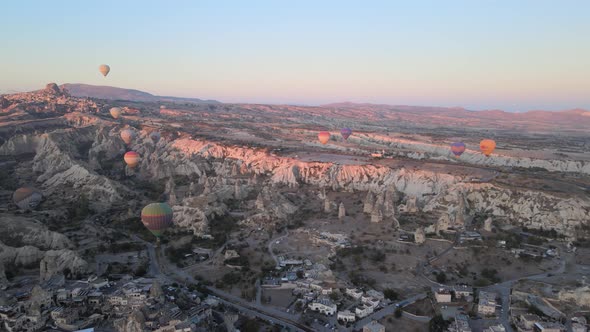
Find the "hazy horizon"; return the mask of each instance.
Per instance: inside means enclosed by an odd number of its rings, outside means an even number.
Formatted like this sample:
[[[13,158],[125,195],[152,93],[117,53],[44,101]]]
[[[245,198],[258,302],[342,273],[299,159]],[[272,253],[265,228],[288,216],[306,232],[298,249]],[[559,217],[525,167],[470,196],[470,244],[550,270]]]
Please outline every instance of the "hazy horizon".
[[[84,2],[65,1],[60,4],[32,1],[5,4],[0,30],[4,44],[0,59],[0,91],[28,91],[38,89],[48,82],[115,86],[149,92],[155,95],[213,99],[230,103],[251,103],[317,105],[348,101],[360,103],[461,107],[471,110],[498,109],[508,111],[590,109],[590,47],[585,40],[590,23],[585,17],[590,5],[587,1],[554,2],[550,1],[491,1],[473,3],[469,1],[393,3],[378,1],[363,3],[348,1],[281,3],[259,1],[223,6],[213,2],[177,2],[171,4],[131,1],[120,3],[114,1]],[[98,72],[98,64],[109,64],[112,72],[104,79]]]

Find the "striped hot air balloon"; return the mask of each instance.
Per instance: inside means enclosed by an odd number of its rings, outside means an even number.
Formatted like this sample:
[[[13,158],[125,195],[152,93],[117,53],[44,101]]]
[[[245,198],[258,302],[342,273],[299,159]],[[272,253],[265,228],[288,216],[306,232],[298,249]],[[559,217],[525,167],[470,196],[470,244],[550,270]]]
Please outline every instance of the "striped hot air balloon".
[[[110,113],[111,115],[114,119],[118,119],[122,113],[122,112],[121,108],[118,107],[114,107],[110,109]]]
[[[133,151],[130,151],[124,154],[124,160],[129,167],[131,168],[135,168],[139,163],[140,159],[141,159],[139,154],[138,153]]]
[[[456,142],[451,144],[451,152],[456,156],[454,157],[458,158],[462,155],[466,148],[465,144],[462,142]]]
[[[349,128],[342,128],[341,131],[341,135],[346,141],[351,134],[352,134],[352,130]]]
[[[143,208],[141,215],[141,220],[144,225],[151,233],[157,237],[161,237],[164,231],[173,225],[173,212],[170,206],[166,203],[151,203]]]
[[[23,187],[16,190],[13,195],[13,201],[21,210],[33,209],[39,205],[43,197],[41,193],[37,190],[31,187]]]
[[[330,137],[330,133],[326,131],[323,131],[319,133],[318,136],[319,141],[323,144],[325,144],[329,141]]]
[[[129,129],[125,129],[121,131],[120,135],[122,139],[126,144],[130,144],[135,137],[135,132]]]
[[[495,149],[496,146],[496,142],[493,140],[489,139],[485,139],[480,142],[480,149],[483,154],[487,157],[489,157]]]

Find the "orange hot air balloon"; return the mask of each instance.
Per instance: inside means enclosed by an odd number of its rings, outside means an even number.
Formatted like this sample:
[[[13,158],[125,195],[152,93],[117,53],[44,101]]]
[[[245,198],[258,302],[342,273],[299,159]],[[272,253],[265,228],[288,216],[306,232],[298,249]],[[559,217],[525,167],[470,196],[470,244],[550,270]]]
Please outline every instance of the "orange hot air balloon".
[[[117,107],[114,107],[110,109],[110,113],[111,115],[114,119],[118,119],[121,116],[122,112],[121,108]]]
[[[108,65],[104,64],[103,64],[99,66],[99,72],[105,77],[107,76],[110,71],[110,67]]]
[[[330,137],[330,133],[326,131],[323,131],[319,133],[318,136],[319,141],[323,144],[325,144],[329,141]]]
[[[480,149],[483,154],[487,157],[489,157],[495,149],[496,146],[496,142],[493,140],[489,139],[485,139],[480,142]]]
[[[139,164],[140,158],[139,154],[133,151],[130,151],[124,154],[124,160],[129,167],[132,168],[136,167]]]

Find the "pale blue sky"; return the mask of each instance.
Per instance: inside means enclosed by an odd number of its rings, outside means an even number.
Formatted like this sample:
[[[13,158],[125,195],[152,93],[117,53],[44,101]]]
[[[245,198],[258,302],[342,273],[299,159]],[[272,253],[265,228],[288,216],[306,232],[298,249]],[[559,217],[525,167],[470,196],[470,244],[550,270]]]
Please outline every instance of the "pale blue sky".
[[[0,91],[37,89],[48,82],[100,84],[144,90],[155,94],[197,97],[232,102],[254,102],[316,104],[345,101],[422,105],[463,106],[472,109],[502,109],[509,110],[590,108],[590,1],[512,1],[212,1],[22,1],[3,2],[0,23]],[[96,69],[102,63],[110,64],[111,72],[105,80]]]

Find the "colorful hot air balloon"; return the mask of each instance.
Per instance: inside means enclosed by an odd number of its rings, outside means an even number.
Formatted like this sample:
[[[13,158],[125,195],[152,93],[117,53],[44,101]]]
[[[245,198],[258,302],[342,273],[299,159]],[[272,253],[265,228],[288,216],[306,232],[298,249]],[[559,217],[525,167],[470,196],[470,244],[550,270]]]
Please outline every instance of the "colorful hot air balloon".
[[[319,133],[318,136],[319,141],[323,144],[325,144],[329,141],[330,137],[330,133],[326,131],[323,131]]]
[[[344,128],[342,129],[341,130],[341,135],[346,141],[351,134],[352,134],[352,130],[349,128]]]
[[[129,167],[132,168],[136,167],[139,163],[140,159],[140,155],[136,152],[132,151],[130,151],[124,154],[124,160]]]
[[[110,113],[111,115],[114,119],[118,119],[120,116],[122,112],[121,108],[117,107],[114,107],[110,109]]]
[[[462,155],[466,148],[465,144],[462,142],[456,142],[451,144],[451,152],[456,156],[454,157],[458,158]]]
[[[495,150],[496,144],[497,143],[493,140],[489,139],[485,139],[480,142],[480,149],[483,154],[487,157],[489,157],[491,153]]]
[[[107,76],[110,71],[110,67],[108,65],[104,64],[103,64],[99,66],[99,70],[101,74],[105,77]]]
[[[130,144],[134,138],[135,136],[135,132],[129,129],[125,129],[121,131],[120,135],[122,139],[126,144]]]
[[[142,222],[147,229],[158,238],[161,237],[163,232],[168,228],[173,225],[173,212],[170,206],[166,203],[152,203],[143,208],[141,214],[141,218]]]
[[[151,140],[155,143],[158,143],[161,137],[161,134],[159,132],[155,131],[153,132],[151,132],[149,136]]]
[[[31,187],[23,187],[16,190],[13,195],[13,201],[21,210],[33,209],[39,205],[43,197],[41,193],[37,190]]]

